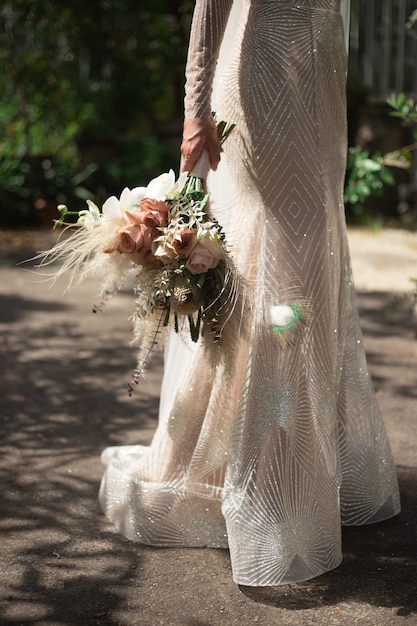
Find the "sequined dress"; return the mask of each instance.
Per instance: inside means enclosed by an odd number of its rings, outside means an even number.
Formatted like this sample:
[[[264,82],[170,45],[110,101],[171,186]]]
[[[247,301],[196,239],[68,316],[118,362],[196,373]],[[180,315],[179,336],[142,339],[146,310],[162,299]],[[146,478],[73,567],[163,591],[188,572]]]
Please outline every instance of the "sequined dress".
[[[399,511],[398,487],[392,456],[367,369],[352,281],[342,198],[346,150],[345,78],[346,58],[339,0],[246,0],[214,107],[219,118],[237,123],[237,128],[225,144],[225,159],[233,186],[230,205],[222,209],[227,215],[227,234],[235,264],[250,286],[241,327],[228,358],[210,366],[202,346],[191,344],[181,335],[173,336],[167,351],[158,427],[150,447],[136,446],[107,449],[102,456],[107,468],[101,485],[100,500],[106,514],[124,535],[142,543],[157,546],[201,546],[229,548],[235,583],[257,586],[278,585],[312,578],[336,567],[341,561],[341,524],[360,525],[387,519]],[[196,0],[187,67],[186,116],[203,118],[212,110],[212,87],[217,54],[233,0]]]

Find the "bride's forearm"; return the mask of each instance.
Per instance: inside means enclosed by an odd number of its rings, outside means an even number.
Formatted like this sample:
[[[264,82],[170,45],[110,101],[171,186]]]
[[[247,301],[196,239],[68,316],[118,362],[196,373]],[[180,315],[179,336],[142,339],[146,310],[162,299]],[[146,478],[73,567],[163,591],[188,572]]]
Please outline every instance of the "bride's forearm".
[[[211,103],[212,87],[215,69],[221,43],[233,2],[233,0],[197,0],[194,11],[191,29],[186,71],[185,100],[185,118],[208,118],[211,113]]]

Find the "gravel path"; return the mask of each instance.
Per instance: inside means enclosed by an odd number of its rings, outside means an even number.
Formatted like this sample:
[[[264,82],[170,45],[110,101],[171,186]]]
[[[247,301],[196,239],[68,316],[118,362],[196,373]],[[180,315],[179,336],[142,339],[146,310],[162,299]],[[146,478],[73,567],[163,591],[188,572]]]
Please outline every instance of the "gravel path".
[[[348,233],[352,259],[352,264],[356,288],[361,291],[386,291],[399,292],[408,291],[412,285],[410,279],[417,278],[417,234],[401,230],[387,229],[382,229],[373,233],[368,231],[350,229]]]
[[[247,626],[415,626],[417,622],[417,585],[415,527],[417,512],[417,387],[416,382],[417,346],[411,321],[410,303],[386,310],[394,295],[409,291],[411,278],[417,275],[417,235],[398,231],[365,232],[357,230],[348,232],[369,366],[398,467],[403,510],[400,516],[381,525],[343,529],[344,564],[326,576],[298,585],[265,589],[239,589],[232,581],[227,551],[196,549],[152,549],[126,540],[114,531],[99,509],[96,496],[102,471],[98,454],[106,445],[148,443],[155,429],[162,361],[157,357],[142,389],[129,399],[125,387],[135,360],[129,345],[131,329],[126,317],[131,295],[123,294],[111,301],[99,319],[90,313],[97,286],[90,280],[62,297],[62,284],[49,288],[16,262],[50,246],[57,234],[49,231],[0,232],[0,360],[2,371],[0,379],[0,530],[2,539],[0,555],[0,625],[5,626]]]

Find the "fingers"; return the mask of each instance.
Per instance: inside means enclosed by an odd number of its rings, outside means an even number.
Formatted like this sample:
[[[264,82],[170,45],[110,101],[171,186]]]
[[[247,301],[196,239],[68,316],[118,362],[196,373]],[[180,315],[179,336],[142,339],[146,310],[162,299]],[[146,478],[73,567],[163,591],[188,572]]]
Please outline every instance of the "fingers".
[[[222,149],[219,141],[216,124],[211,116],[208,121],[206,132],[206,142],[204,147],[208,152],[209,154],[211,169],[216,170],[219,162]]]
[[[196,144],[192,145],[188,142],[183,142],[181,145],[181,152],[183,157],[181,171],[186,172],[191,172],[202,154],[203,150],[207,150],[209,156],[210,166],[213,170],[216,170],[220,159],[220,154],[222,150],[219,146],[210,144]]]
[[[217,168],[222,150],[218,139],[216,127],[213,118],[209,118],[200,118],[186,119],[184,122],[183,140],[181,146],[181,152],[183,157],[182,172],[186,171],[191,172],[205,148],[209,155],[210,165],[213,170]]]
[[[205,125],[202,119],[188,119],[184,121],[183,138],[181,146],[181,151],[183,159],[182,171],[186,171],[190,172],[193,168],[204,148],[205,142]]]
[[[183,159],[181,171],[186,172],[191,172],[198,159],[204,148],[203,144],[200,145],[193,143],[189,140],[184,139],[181,145],[181,151]]]

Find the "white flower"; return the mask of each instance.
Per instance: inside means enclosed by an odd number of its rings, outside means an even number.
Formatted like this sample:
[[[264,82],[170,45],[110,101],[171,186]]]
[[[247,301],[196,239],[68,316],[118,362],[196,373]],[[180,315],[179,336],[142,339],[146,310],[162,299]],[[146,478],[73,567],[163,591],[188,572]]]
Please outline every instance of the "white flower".
[[[164,173],[151,180],[146,188],[136,188],[136,193],[140,196],[139,200],[145,197],[161,201],[166,199],[167,195],[175,192],[181,190],[187,177],[187,173],[182,173],[176,182],[175,179],[175,175],[172,169],[168,173]]]
[[[186,175],[182,175],[175,183],[175,175],[172,169],[170,172],[162,174],[149,182],[147,187],[124,188],[119,199],[115,195],[106,199],[102,207],[102,215],[103,221],[107,222],[116,219],[122,219],[125,212],[131,210],[139,205],[140,201],[145,197],[157,200],[163,200],[169,192],[182,188]],[[79,212],[78,224],[85,226],[89,231],[102,221],[100,211],[96,205],[91,200],[87,200],[89,210],[84,210]]]
[[[124,188],[118,200],[116,196],[109,197],[103,204],[102,208],[103,220],[108,221],[118,218],[122,218],[125,212],[139,205],[140,201],[145,198],[160,200],[164,200],[168,194],[181,189],[183,187],[186,177],[186,173],[182,174],[176,182],[173,169],[167,173],[162,174],[150,181],[147,187]]]
[[[120,202],[115,196],[110,196],[104,203],[102,207],[103,217],[106,220],[110,220],[117,217],[121,217]]]
[[[179,177],[172,187],[168,190],[167,194],[174,194],[182,190],[187,179],[188,174],[187,172],[183,172]]]
[[[214,243],[223,247],[221,238],[219,233],[215,225],[211,222],[203,223],[199,220],[195,220],[195,225],[197,233],[197,241],[205,240],[210,241]]]
[[[294,321],[295,317],[295,313],[293,307],[285,304],[281,305],[273,306],[270,308],[271,320],[273,326],[280,328],[284,328],[289,325]]]
[[[138,205],[140,201],[140,200],[144,198],[146,194],[146,187],[136,187],[131,190],[131,198],[134,205]]]
[[[171,169],[168,173],[164,173],[150,181],[146,189],[146,197],[158,200],[163,200],[167,194],[175,184],[175,175],[173,170]]]
[[[362,164],[364,168],[368,171],[373,172],[380,171],[381,169],[381,164],[372,159],[368,158],[364,160]]]
[[[170,263],[175,257],[175,252],[172,247],[167,243],[159,243],[155,248],[153,252],[154,256],[159,260],[166,264]]]
[[[92,230],[96,226],[100,224],[101,218],[99,209],[91,200],[87,200],[88,210],[83,210],[79,212],[79,217],[77,221],[78,224],[84,226],[88,230]]]
[[[138,188],[131,190],[127,187],[122,190],[119,200],[114,196],[109,197],[104,203],[102,207],[103,218],[106,220],[112,220],[116,218],[122,218],[125,212],[132,209],[136,205],[138,204],[139,200]]]

